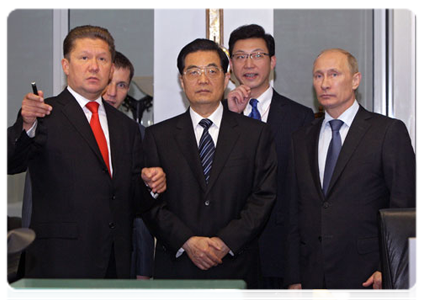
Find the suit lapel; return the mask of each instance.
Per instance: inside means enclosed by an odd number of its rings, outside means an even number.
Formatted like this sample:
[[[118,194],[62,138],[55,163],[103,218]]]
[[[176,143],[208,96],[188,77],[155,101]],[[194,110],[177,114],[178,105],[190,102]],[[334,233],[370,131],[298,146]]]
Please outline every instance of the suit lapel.
[[[76,131],[80,134],[87,143],[91,149],[96,155],[102,164],[106,167],[93,133],[85,115],[83,111],[80,106],[76,100],[70,93],[66,88],[59,96],[57,100],[63,105],[62,112],[71,124],[75,127]]]
[[[233,148],[236,143],[240,133],[238,129],[238,123],[228,110],[224,109],[216,147],[216,151],[214,156],[212,168],[210,177],[209,182],[207,187],[208,191],[212,188],[222,170],[225,165],[227,160],[231,154]]]
[[[365,134],[369,128],[371,124],[366,120],[372,116],[364,109],[360,105],[360,108],[352,123],[340,152],[339,157],[334,170],[328,189],[328,195],[338,179],[342,173],[346,165],[357,148]]]
[[[274,90],[273,91],[273,95],[269,110],[269,114],[268,117],[267,122],[275,133],[279,130],[283,128],[283,124],[285,119],[286,118],[288,113],[287,109],[284,109],[285,104],[282,97]]]
[[[195,178],[196,178],[204,192],[207,188],[203,171],[200,159],[199,154],[198,146],[196,141],[191,118],[188,109],[187,112],[181,116],[176,125],[176,130],[175,139],[178,146],[181,152],[185,158],[193,173]]]
[[[113,172],[113,179],[119,174],[119,163],[120,151],[122,143],[120,142],[121,136],[120,131],[121,133],[122,124],[119,124],[118,119],[112,115],[117,112],[115,108],[109,105],[102,100],[104,105],[107,117],[108,129],[109,133],[110,153],[109,154],[111,157]]]
[[[309,160],[309,166],[314,180],[314,184],[317,192],[318,192],[322,199],[324,199],[320,177],[318,161],[319,161],[318,156],[318,144],[320,133],[321,126],[323,121],[323,117],[312,122],[312,126],[309,127],[307,131],[306,143],[307,147],[307,154],[306,156]]]

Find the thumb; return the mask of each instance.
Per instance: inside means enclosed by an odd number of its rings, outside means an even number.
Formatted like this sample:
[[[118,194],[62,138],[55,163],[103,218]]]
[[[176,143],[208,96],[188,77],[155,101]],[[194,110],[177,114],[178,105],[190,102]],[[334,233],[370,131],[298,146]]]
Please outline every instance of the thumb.
[[[38,94],[43,100],[44,102],[44,93],[41,89],[40,91],[39,89]]]
[[[368,287],[373,284],[373,276],[371,276],[371,277],[367,279],[367,281],[362,284],[364,287]]]

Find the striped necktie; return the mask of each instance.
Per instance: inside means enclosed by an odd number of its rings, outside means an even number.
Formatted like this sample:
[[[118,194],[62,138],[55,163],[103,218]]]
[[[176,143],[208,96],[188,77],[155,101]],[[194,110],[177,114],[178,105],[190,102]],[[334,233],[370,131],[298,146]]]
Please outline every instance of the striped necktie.
[[[208,130],[213,123],[210,119],[202,119],[198,124],[204,128],[202,135],[200,139],[199,148],[201,162],[206,182],[207,184],[210,177],[214,154],[215,150],[215,146],[211,136],[208,131]]]

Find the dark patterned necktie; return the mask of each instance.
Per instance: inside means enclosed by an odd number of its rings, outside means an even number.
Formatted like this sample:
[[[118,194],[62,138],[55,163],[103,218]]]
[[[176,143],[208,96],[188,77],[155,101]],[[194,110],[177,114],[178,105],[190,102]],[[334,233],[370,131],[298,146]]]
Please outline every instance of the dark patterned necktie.
[[[332,139],[328,149],[326,161],[324,173],[323,187],[323,191],[326,196],[329,185],[339,154],[342,147],[341,137],[339,131],[342,125],[343,125],[343,121],[335,119],[330,121],[329,121],[332,131]]]
[[[202,119],[198,124],[204,128],[204,130],[200,139],[199,148],[201,162],[206,182],[207,184],[209,179],[212,166],[215,149],[215,146],[211,136],[208,131],[208,130],[213,123],[210,119]]]
[[[257,108],[258,100],[253,98],[252,100],[251,98],[249,102],[252,108],[252,110],[250,114],[249,113],[249,117],[256,119],[261,121],[261,117],[260,113]]]

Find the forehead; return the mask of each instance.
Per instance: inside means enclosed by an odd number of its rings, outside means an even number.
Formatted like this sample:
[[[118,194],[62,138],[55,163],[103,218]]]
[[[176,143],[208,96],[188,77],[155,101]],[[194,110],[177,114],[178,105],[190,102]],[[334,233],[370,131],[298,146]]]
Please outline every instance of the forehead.
[[[220,57],[216,51],[196,51],[198,52],[193,52],[188,54],[185,58],[185,68],[195,66],[204,67],[202,66],[215,65],[221,67]]]
[[[267,46],[267,45],[264,39],[260,38],[250,38],[246,39],[242,39],[235,42],[233,52],[240,51],[244,51],[263,50],[268,51]]]
[[[114,71],[113,76],[113,80],[116,81],[122,81],[129,82],[130,74],[130,70],[127,68],[115,68]]]
[[[315,60],[313,71],[315,72],[318,71],[324,71],[330,69],[346,70],[348,67],[347,56],[344,54],[340,52],[336,51],[330,51],[322,54]]]
[[[106,52],[107,54],[111,55],[108,44],[104,40],[96,38],[97,39],[87,38],[79,38],[74,41],[74,45],[71,52],[92,51],[102,52]]]

